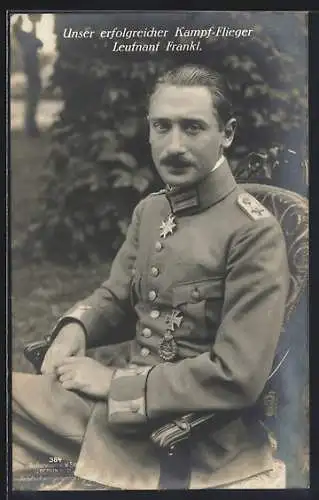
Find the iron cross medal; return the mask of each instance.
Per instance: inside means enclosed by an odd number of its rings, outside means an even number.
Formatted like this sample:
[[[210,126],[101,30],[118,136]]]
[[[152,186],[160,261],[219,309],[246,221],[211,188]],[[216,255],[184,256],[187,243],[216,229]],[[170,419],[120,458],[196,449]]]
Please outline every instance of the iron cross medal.
[[[173,234],[174,231],[177,226],[175,222],[175,215],[174,215],[170,213],[167,218],[163,221],[162,222],[160,228],[160,237],[164,238],[165,239],[169,234]]]
[[[167,327],[170,331],[174,332],[176,327],[178,327],[179,328],[181,324],[183,319],[183,315],[179,310],[175,309],[173,309],[171,314],[167,314],[165,320],[166,324],[168,325]]]

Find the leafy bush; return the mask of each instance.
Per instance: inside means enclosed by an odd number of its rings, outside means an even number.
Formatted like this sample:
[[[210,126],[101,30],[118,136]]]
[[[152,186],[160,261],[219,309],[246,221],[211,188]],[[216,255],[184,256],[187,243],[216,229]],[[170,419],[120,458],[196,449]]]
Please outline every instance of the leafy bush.
[[[65,106],[52,128],[52,149],[45,166],[45,176],[42,195],[42,212],[30,228],[25,250],[29,249],[33,256],[44,256],[65,262],[72,260],[93,260],[112,257],[124,238],[133,207],[142,196],[163,186],[152,165],[147,136],[146,118],[147,110],[147,95],[157,75],[177,64],[191,62],[207,65],[226,75],[229,81],[233,100],[239,119],[239,130],[230,154],[235,173],[241,159],[252,151],[264,152],[275,145],[292,149],[303,158],[305,145],[306,75],[305,19],[303,14],[294,13],[222,12],[212,14],[179,12],[167,14],[146,13],[138,21],[135,14],[56,14],[56,26],[58,55],[51,87],[60,89]],[[210,24],[238,27],[255,27],[254,38],[213,38],[202,41],[202,51],[173,54],[168,52],[112,54],[103,39],[79,40],[63,38],[62,33],[65,28],[81,29],[91,27],[97,31],[113,27],[164,27],[174,32],[176,26],[202,28]],[[239,177],[245,178],[245,170]]]

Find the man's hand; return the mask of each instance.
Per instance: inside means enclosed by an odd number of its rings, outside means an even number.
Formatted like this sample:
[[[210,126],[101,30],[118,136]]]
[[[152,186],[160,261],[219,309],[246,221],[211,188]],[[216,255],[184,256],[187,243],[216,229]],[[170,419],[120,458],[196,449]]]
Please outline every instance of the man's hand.
[[[50,374],[54,373],[57,366],[66,358],[73,356],[85,356],[86,344],[85,332],[82,326],[76,322],[66,324],[60,331],[45,355],[41,368],[41,374]]]
[[[79,391],[94,398],[101,399],[107,399],[114,369],[105,366],[93,359],[88,357],[69,357],[60,361],[60,363],[56,370],[57,375],[62,385],[65,389]]]

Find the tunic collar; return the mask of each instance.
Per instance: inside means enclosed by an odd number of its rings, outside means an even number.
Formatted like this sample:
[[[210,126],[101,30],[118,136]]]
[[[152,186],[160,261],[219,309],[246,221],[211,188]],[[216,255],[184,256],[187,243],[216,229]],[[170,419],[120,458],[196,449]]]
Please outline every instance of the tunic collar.
[[[186,188],[166,188],[166,196],[170,204],[172,212],[179,215],[189,215],[192,213],[200,212],[219,202],[229,194],[236,188],[237,184],[233,176],[226,158],[225,157],[221,164],[216,164],[207,177],[195,185],[189,186]]]

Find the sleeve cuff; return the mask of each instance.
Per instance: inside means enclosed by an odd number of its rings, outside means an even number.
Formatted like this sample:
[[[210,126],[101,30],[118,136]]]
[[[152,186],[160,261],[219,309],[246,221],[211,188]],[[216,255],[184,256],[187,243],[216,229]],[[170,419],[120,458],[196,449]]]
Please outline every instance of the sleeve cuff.
[[[59,318],[55,325],[53,327],[50,333],[51,340],[53,340],[58,334],[61,329],[66,325],[73,322],[77,322],[82,326],[87,338],[87,324],[90,323],[90,317],[92,314],[92,307],[84,304],[80,304],[75,306],[69,310],[66,314]]]
[[[111,383],[108,401],[108,418],[110,424],[135,424],[144,423],[148,420],[147,416],[146,399],[146,386],[148,375],[153,366],[147,366],[145,367],[136,367],[115,370]]]

